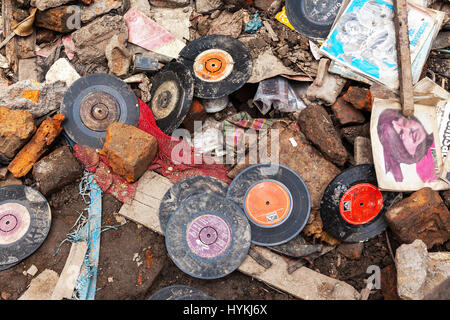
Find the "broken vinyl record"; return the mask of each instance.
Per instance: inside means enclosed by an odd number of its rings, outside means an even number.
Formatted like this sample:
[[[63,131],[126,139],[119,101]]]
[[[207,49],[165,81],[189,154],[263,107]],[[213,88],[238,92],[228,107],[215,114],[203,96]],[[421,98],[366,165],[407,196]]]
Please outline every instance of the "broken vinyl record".
[[[216,194],[225,197],[227,192],[228,184],[216,178],[209,176],[198,175],[186,178],[173,185],[165,194],[161,202],[159,209],[159,219],[162,232],[165,232],[169,219],[173,212],[175,212],[182,202],[196,196],[208,194]]]
[[[242,207],[250,223],[252,236],[252,243],[263,246],[273,246],[285,243],[292,239],[299,234],[306,224],[310,214],[310,196],[309,191],[304,181],[296,172],[285,166],[273,163],[265,163],[251,166],[237,175],[230,185],[226,197],[235,202]]]
[[[51,223],[51,213],[49,204],[43,195],[39,192],[31,187],[20,185],[13,185],[0,187],[0,267],[4,268],[8,268],[18,263],[32,254],[40,247],[46,238],[50,229]]]
[[[189,286],[181,285],[174,285],[172,286],[166,287],[159,290],[147,299],[150,300],[215,300],[214,298],[207,295],[198,289]]]
[[[250,53],[243,43],[236,39],[225,35],[210,35],[194,40],[182,49],[179,55],[179,61],[188,67],[192,72],[195,82],[194,96],[201,98],[210,99],[221,98],[241,88],[247,81],[250,77],[252,72],[252,58]]]
[[[335,19],[342,5],[343,0],[286,0],[286,14],[289,21],[297,32],[304,35],[309,38],[316,39],[325,39],[330,32]]]
[[[179,62],[171,62],[159,72],[151,78],[151,100],[149,104],[156,121],[157,126],[166,134],[170,135],[173,131],[179,127],[189,111],[192,102],[194,90],[194,80],[189,69]]]
[[[365,241],[379,234],[385,230],[387,226],[384,215],[387,209],[392,205],[396,198],[397,194],[392,192],[382,192],[378,189],[374,166],[369,164],[355,166],[345,170],[333,180],[331,182],[326,189],[322,198],[320,212],[324,230],[334,237],[344,242],[360,242]]]
[[[229,274],[239,267],[247,255],[249,250],[251,236],[249,223],[242,211],[234,202],[220,196],[212,194],[194,197],[182,203],[180,207],[173,213],[167,225],[165,236],[166,247],[173,262],[184,272],[191,276],[202,279],[215,279],[223,277]]]
[[[93,74],[81,78],[77,80],[70,86],[65,94],[61,107],[61,111],[65,116],[64,129],[67,134],[75,143],[96,149],[100,149],[103,147],[106,130],[111,123],[115,122],[119,122],[130,125],[137,125],[139,118],[139,108],[138,101],[135,95],[128,85],[117,77],[106,74]]]

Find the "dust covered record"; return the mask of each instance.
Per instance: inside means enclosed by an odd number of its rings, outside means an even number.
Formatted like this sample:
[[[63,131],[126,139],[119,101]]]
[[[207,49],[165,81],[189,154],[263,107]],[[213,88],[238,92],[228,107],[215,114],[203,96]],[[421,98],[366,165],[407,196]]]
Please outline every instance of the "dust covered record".
[[[179,127],[189,111],[192,102],[194,90],[194,80],[190,70],[182,64],[178,62],[171,62],[155,75],[151,80],[151,100],[149,105],[156,120],[157,126],[166,134],[170,135],[173,131]]]
[[[20,185],[12,185],[0,187],[0,267],[10,267],[18,263],[36,251],[42,244],[46,238],[50,229],[51,223],[51,212],[49,204],[43,195],[39,192],[31,187]]]
[[[67,134],[75,143],[96,149],[101,149],[104,143],[104,139],[108,126],[114,122],[118,122],[130,125],[137,125],[139,118],[139,108],[138,101],[134,93],[126,83],[114,76],[107,74],[93,74],[81,78],[75,81],[68,89],[65,94],[61,107],[61,111],[65,116],[64,129]]]
[[[309,38],[316,39],[325,39],[330,32],[337,15],[342,5],[343,0],[286,0],[286,14],[289,21],[297,32],[304,35]]]
[[[238,40],[228,36],[222,35],[211,35],[199,38],[191,42],[181,50],[179,57],[179,61],[189,67],[194,76],[195,82],[194,96],[209,99],[220,98],[232,93],[242,87],[250,77],[252,72],[252,58],[250,52],[243,43]]]
[[[198,289],[189,286],[181,285],[174,285],[172,286],[166,287],[159,290],[147,299],[150,300],[215,300],[214,298],[207,295]]]
[[[273,246],[282,244],[289,241],[299,234],[306,224],[310,214],[310,196],[309,191],[304,181],[296,172],[285,166],[274,163],[265,163],[251,166],[239,173],[231,183],[227,193],[227,198],[235,202],[242,207],[251,225],[252,243],[263,246]]]
[[[215,177],[199,175],[186,178],[173,185],[165,194],[161,202],[159,209],[159,219],[162,232],[165,232],[170,216],[175,212],[182,202],[196,196],[210,194],[216,194],[225,197],[227,192],[228,184]]]
[[[227,199],[216,195],[205,195],[192,198],[184,202],[171,217],[168,223],[165,235],[166,248],[173,262],[184,272],[191,276],[202,279],[214,279],[223,277],[229,274],[239,267],[248,254],[251,236],[249,223],[239,206]]]
[[[385,230],[387,226],[384,216],[385,212],[393,203],[396,199],[397,194],[392,192],[382,192],[378,189],[374,166],[370,164],[363,164],[346,169],[331,182],[326,189],[322,198],[320,211],[324,229],[332,236],[344,242],[360,242],[365,241],[379,234]]]

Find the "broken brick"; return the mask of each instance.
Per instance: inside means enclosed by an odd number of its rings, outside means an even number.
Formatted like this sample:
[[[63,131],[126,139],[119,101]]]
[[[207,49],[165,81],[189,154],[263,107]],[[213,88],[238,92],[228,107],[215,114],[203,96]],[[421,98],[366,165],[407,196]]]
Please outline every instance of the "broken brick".
[[[120,176],[124,178],[129,182],[135,181],[145,172],[156,156],[157,150],[157,141],[155,137],[133,126],[124,124],[118,122],[114,122],[107,128],[104,145],[101,153],[106,156],[113,171]]]
[[[371,111],[372,109],[372,96],[370,90],[365,88],[350,86],[347,92],[343,95],[343,99],[354,106],[355,108],[360,110]]]
[[[301,112],[298,119],[300,129],[313,144],[317,146],[332,162],[340,166],[344,165],[348,158],[348,153],[343,145],[341,140],[335,128],[334,127],[331,119],[324,107],[317,105],[310,105]]]
[[[33,176],[37,183],[37,187],[44,195],[48,195],[61,188],[73,182],[81,176],[83,172],[83,168],[67,146],[65,146],[57,149],[33,165]]]
[[[20,110],[11,110],[8,108],[0,106],[0,162],[7,163],[13,159],[16,154],[25,144],[35,131],[36,127],[33,120],[33,116],[28,111]]]
[[[357,124],[361,124],[365,122],[365,118],[361,111],[355,108],[341,97],[332,105],[332,110],[337,119],[341,125]]]
[[[426,245],[428,249],[437,244],[442,244],[450,239],[450,213],[443,201],[438,192],[434,191],[430,188],[424,188],[415,192],[409,197],[396,204],[388,210],[385,216],[390,228],[399,238],[404,243],[410,243],[417,239],[422,240]]]
[[[109,72],[117,76],[124,76],[128,74],[129,69],[131,62],[131,54],[125,46],[123,42],[119,41],[118,35],[114,35],[109,42],[106,47],[105,52],[106,57],[108,61]]]
[[[19,152],[8,166],[8,170],[17,178],[25,176],[32,168],[33,164],[44,154],[63,129],[62,124],[65,117],[63,114],[56,114],[55,116],[45,119],[37,130],[35,134],[32,138]]]

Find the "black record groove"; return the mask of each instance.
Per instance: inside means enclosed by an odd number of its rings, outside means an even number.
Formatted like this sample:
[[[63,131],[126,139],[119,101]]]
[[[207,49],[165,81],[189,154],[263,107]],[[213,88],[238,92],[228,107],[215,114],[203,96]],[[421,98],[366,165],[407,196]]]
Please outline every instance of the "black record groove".
[[[299,234],[306,224],[310,214],[310,196],[309,191],[304,181],[296,172],[285,166],[273,163],[264,163],[251,166],[237,175],[230,185],[226,197],[235,202],[243,208],[251,226],[252,238],[252,243],[263,246],[273,246],[285,243],[292,239]]]
[[[384,216],[386,211],[393,203],[396,199],[397,194],[393,192],[381,192],[378,188],[374,165],[368,164],[363,164],[346,169],[331,182],[326,189],[322,198],[320,212],[324,230],[334,237],[344,242],[361,242],[372,238],[384,231],[387,227],[387,223]]]
[[[194,96],[201,98],[210,99],[220,98],[232,93],[242,87],[251,76],[253,64],[251,54],[244,44],[238,40],[228,36],[222,35],[210,35],[202,37],[191,42],[181,50],[179,57],[179,61],[190,69],[194,77],[195,83]]]
[[[21,185],[13,185],[0,187],[0,267],[4,269],[8,268],[18,263],[36,251],[42,244],[46,238],[50,229],[51,223],[51,214],[50,207],[44,196],[36,190],[30,187]]]
[[[225,197],[229,185],[219,179],[209,176],[198,175],[186,178],[173,185],[165,194],[161,202],[159,210],[159,219],[162,232],[165,232],[170,217],[180,205],[184,201],[196,196],[207,194],[216,194]]]
[[[109,125],[114,122],[119,122],[131,125],[137,125],[139,118],[139,108],[138,101],[135,95],[128,85],[117,77],[107,74],[93,74],[81,78],[77,80],[70,86],[65,94],[61,107],[61,111],[65,116],[64,129],[67,134],[75,143],[92,148],[100,149],[103,147],[106,130]]]
[[[182,203],[176,212],[171,216],[167,226],[165,237],[166,247],[173,262],[184,272],[194,277],[202,279],[214,279],[226,276],[239,267],[248,254],[251,236],[249,224],[241,209],[233,202],[225,198],[213,194],[194,197]]]
[[[330,32],[335,19],[342,5],[343,0],[286,0],[286,14],[289,21],[297,32],[313,39],[325,39]]]
[[[182,64],[178,62],[172,62],[167,65],[151,79],[151,100],[149,104],[156,121],[157,126],[166,134],[170,135],[175,129],[179,127],[189,111],[192,102],[194,90],[194,80],[190,70]]]
[[[181,285],[174,285],[172,286],[166,287],[159,290],[147,299],[150,300],[215,300],[214,298],[207,295],[198,289],[189,286]]]

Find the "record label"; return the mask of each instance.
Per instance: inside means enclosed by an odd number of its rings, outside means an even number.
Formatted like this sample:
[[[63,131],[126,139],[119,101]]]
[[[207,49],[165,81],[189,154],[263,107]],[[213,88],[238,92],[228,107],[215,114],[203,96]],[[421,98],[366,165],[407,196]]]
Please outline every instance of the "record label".
[[[383,197],[378,188],[368,183],[362,183],[353,186],[345,192],[340,201],[340,212],[343,219],[349,223],[355,225],[365,224],[373,220],[379,213],[383,206]]]
[[[214,258],[224,253],[229,246],[231,241],[231,231],[226,221],[216,215],[210,214],[204,214],[197,217],[188,225],[186,233],[186,240],[189,248],[194,254],[203,258]]]
[[[213,82],[220,81],[224,79],[229,76],[233,69],[234,63],[233,59],[230,54],[223,50],[219,49],[210,49],[200,53],[196,58],[193,66],[194,74],[198,77],[204,81],[209,82]]]
[[[24,237],[30,226],[31,221],[29,213],[25,206],[17,203],[6,203],[1,205],[0,206],[0,245],[7,245],[15,242]]]
[[[286,220],[291,211],[291,206],[292,198],[287,188],[278,182],[272,181],[264,181],[256,184],[249,189],[245,198],[245,210],[250,220],[259,225],[266,227],[277,225],[279,225]]]

